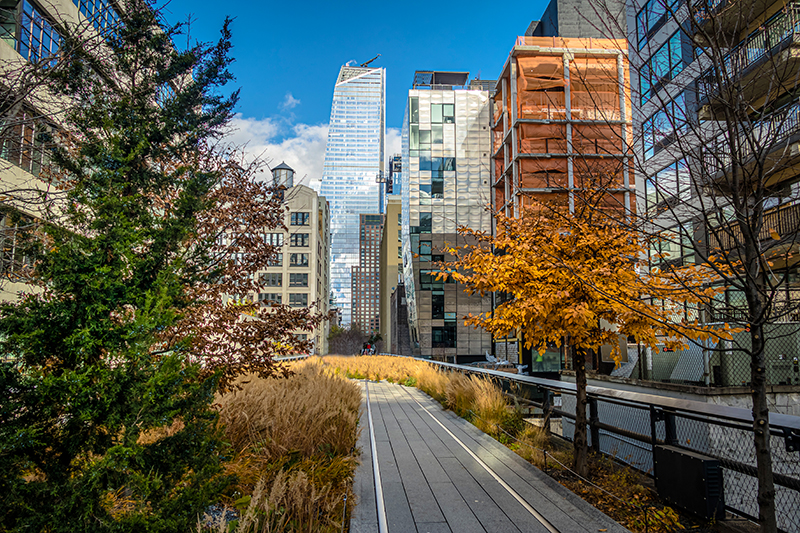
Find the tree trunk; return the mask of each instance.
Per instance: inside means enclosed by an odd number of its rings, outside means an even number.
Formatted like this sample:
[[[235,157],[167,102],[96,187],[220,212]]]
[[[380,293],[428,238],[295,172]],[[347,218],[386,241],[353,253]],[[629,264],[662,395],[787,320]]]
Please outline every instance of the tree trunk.
[[[773,477],[770,442],[769,408],[766,395],[765,348],[763,329],[763,325],[751,327],[752,352],[751,357],[751,374],[753,411],[754,445],[755,445],[758,482],[758,489],[759,521],[761,525],[761,530],[766,533],[775,533],[777,529],[777,524],[775,508],[775,490]]]
[[[573,468],[581,477],[588,477],[588,464],[587,457],[588,453],[587,438],[587,424],[586,407],[588,402],[586,390],[587,383],[586,378],[586,370],[585,366],[586,354],[585,350],[573,346],[573,365],[576,377],[576,415],[574,437],[573,441],[574,449],[574,455]]]

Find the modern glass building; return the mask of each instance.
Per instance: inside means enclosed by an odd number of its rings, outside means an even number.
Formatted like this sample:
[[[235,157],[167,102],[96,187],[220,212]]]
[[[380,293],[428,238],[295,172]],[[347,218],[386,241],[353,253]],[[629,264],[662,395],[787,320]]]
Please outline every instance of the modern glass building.
[[[364,213],[380,213],[380,188],[375,178],[383,171],[385,139],[385,69],[343,66],[335,85],[320,194],[326,197],[330,203],[331,217],[331,288],[334,304],[341,309],[342,324],[350,324],[352,315],[351,268],[359,265],[359,216]]]
[[[484,86],[486,82],[469,83],[469,73],[417,71],[409,96],[402,134],[402,202],[403,270],[412,346],[415,355],[462,363],[484,358],[485,353],[491,350],[491,335],[464,325],[463,317],[469,313],[475,314],[491,311],[490,297],[470,296],[453,283],[435,280],[436,262],[450,259],[442,250],[447,246],[464,244],[464,238],[457,234],[458,224],[486,231],[491,230],[491,215],[485,208],[490,202],[490,161],[491,155],[489,93]]]

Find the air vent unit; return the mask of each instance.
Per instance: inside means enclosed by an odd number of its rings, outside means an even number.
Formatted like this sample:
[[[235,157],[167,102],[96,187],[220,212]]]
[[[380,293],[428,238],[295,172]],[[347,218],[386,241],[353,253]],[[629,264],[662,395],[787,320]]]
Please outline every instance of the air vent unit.
[[[724,518],[723,478],[719,461],[697,453],[671,446],[655,446],[654,453],[656,484],[659,495],[668,502],[691,513],[708,520]]]

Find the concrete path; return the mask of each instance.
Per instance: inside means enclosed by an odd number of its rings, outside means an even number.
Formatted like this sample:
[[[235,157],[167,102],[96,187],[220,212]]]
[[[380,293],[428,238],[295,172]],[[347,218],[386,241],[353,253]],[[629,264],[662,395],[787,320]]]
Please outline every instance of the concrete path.
[[[359,444],[362,450],[361,464],[357,470],[354,489],[358,499],[350,524],[351,533],[474,533],[531,532],[540,533],[626,532],[625,529],[471,424],[442,408],[437,402],[416,389],[393,384],[362,381],[363,427]]]

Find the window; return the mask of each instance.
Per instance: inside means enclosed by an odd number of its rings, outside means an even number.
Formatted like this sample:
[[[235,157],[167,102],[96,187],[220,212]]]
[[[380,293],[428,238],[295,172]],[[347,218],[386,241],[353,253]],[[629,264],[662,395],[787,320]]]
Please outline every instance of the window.
[[[432,347],[437,348],[456,348],[456,326],[445,326],[443,327],[432,327]]]
[[[33,257],[26,253],[25,237],[35,226],[34,219],[24,215],[14,216],[7,214],[0,219],[0,244],[2,252],[0,259],[0,273],[5,279],[18,280],[25,272],[25,268],[33,265]]]
[[[640,88],[642,104],[646,102],[659,90],[680,73],[688,62],[684,62],[683,58],[681,32],[679,31],[672,35],[664,45],[656,51],[642,68],[640,74]]]
[[[120,23],[120,18],[118,13],[112,6],[108,0],[73,0],[74,4],[87,19],[91,21],[95,28],[99,30],[112,28]]]
[[[681,93],[673,100],[669,102],[643,123],[643,146],[645,159],[652,157],[676,138],[676,133],[684,130],[687,124],[686,113],[685,93]]]
[[[432,233],[432,217],[431,213],[419,213],[419,233]]]
[[[278,267],[283,266],[283,254],[281,253],[276,253],[278,254],[274,254],[272,258],[268,261],[267,266],[274,267]]]
[[[264,273],[260,275],[261,284],[270,287],[278,287],[282,286],[282,273]]]
[[[277,304],[281,304],[282,299],[282,295],[279,293],[259,293],[259,298],[258,296],[259,301],[262,305]]]
[[[309,247],[309,234],[305,233],[299,233],[297,234],[290,235],[290,246],[295,247]]]
[[[302,293],[289,293],[289,305],[293,307],[307,307],[308,303],[308,294]]]
[[[695,262],[694,252],[694,231],[691,224],[685,224],[681,226],[677,226],[665,231],[660,232],[657,239],[652,242],[650,253],[650,258],[651,266],[658,266],[662,268],[667,264],[678,266],[687,265]]]
[[[265,244],[279,247],[283,246],[284,238],[283,233],[269,233],[264,235]]]
[[[290,225],[295,226],[304,226],[309,225],[309,221],[310,213],[308,212],[294,212],[290,214]]]
[[[434,270],[420,269],[420,290],[443,290],[445,283],[454,283],[450,278],[446,281],[437,279],[438,270]]]
[[[409,97],[409,124],[419,124],[419,97]]]
[[[308,287],[308,273],[290,273],[290,277],[289,284],[290,287]]]
[[[16,49],[19,54],[28,61],[36,63],[43,59],[54,58],[45,65],[50,66],[55,64],[62,38],[54,28],[32,4],[26,0],[22,0],[19,4],[15,4],[11,9],[4,7],[8,4],[4,1],[0,15],[1,25],[0,34],[5,41]]]
[[[444,319],[445,315],[445,299],[443,291],[434,291],[431,296],[432,302],[432,319]]]
[[[670,14],[674,14],[674,10],[678,0],[649,0],[637,15],[636,27],[637,29],[637,39],[638,49],[641,50],[651,37],[663,26]]]
[[[454,112],[454,104],[431,104],[431,124],[455,123]]]
[[[309,254],[305,253],[291,253],[290,256],[290,260],[289,267],[309,267]]]
[[[24,108],[15,117],[7,119],[5,126],[6,134],[0,142],[0,156],[12,164],[36,176],[40,175],[42,169],[49,164],[52,145],[51,137],[52,127],[36,118],[36,114]]]
[[[418,251],[421,260],[426,261],[430,261],[430,256],[432,252],[432,241],[426,241],[420,240],[419,245]]]
[[[662,202],[669,201],[674,198],[687,199],[690,194],[690,178],[689,169],[685,159],[682,159],[668,166],[645,180],[646,196],[646,207],[647,211],[650,215],[654,215]]]

